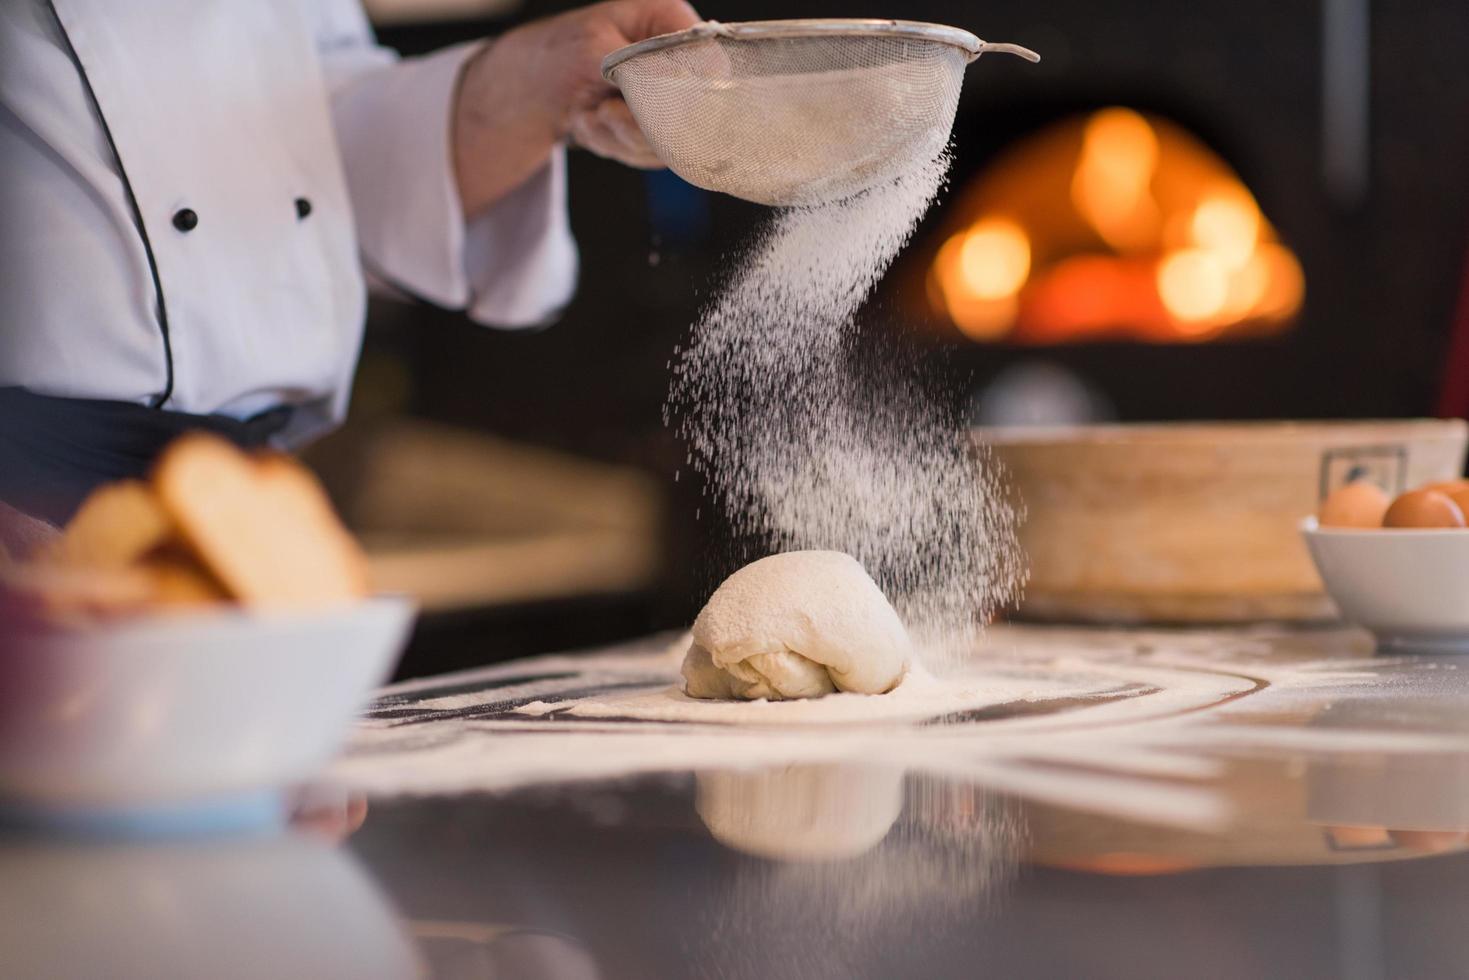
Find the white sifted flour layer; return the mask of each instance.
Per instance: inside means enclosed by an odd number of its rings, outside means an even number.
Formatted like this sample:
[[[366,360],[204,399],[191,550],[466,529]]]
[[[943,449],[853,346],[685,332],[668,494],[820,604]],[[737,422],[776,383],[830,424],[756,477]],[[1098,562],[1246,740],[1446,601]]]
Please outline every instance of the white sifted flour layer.
[[[1015,676],[997,672],[968,677],[937,678],[916,668],[890,694],[879,696],[840,692],[813,700],[773,700],[735,701],[691,698],[673,686],[608,693],[570,703],[532,702],[514,710],[525,715],[545,715],[555,710],[576,718],[617,718],[674,723],[803,728],[895,724],[925,721],[999,704],[1060,698],[1081,698],[1098,695],[1116,686],[1110,679],[1076,675],[1055,677]]]
[[[367,793],[386,795],[508,790],[568,780],[606,780],[638,775],[856,764],[904,770],[1068,807],[1196,829],[1229,818],[1230,801],[1209,784],[1236,758],[1440,760],[1446,766],[1469,751],[1469,734],[1451,725],[1429,731],[1425,718],[1359,713],[1353,706],[1392,702],[1395,688],[1446,692],[1432,702],[1457,719],[1458,664],[1370,658],[1371,644],[1364,634],[1327,630],[1109,631],[1000,626],[987,632],[985,654],[943,678],[916,671],[887,696],[836,694],[814,700],[734,702],[690,699],[674,686],[685,639],[660,637],[596,655],[546,657],[390,687],[354,734],[348,754],[333,766],[332,778]]]

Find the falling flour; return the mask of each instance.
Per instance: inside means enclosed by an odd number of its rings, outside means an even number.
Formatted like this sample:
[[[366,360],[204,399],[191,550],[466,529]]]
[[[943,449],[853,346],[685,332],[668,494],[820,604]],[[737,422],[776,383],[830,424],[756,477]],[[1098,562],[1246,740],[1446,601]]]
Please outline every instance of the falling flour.
[[[1000,484],[995,461],[971,443],[957,411],[900,358],[874,365],[855,350],[856,315],[944,183],[949,161],[945,153],[890,184],[837,204],[782,210],[759,234],[702,314],[676,360],[666,415],[690,445],[690,461],[728,518],[745,553],[732,556],[742,563],[774,550],[817,549],[843,551],[857,558],[887,594],[932,666],[942,669],[972,647],[976,632],[991,613],[1016,597],[1025,577],[1014,535],[1015,518]]]

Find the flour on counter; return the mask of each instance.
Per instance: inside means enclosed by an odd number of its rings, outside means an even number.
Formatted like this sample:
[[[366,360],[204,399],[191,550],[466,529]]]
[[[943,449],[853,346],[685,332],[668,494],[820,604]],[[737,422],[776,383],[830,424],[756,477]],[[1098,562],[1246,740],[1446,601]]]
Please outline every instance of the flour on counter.
[[[987,631],[985,653],[948,677],[916,672],[888,696],[842,694],[798,702],[712,702],[686,698],[677,687],[678,651],[687,638],[659,637],[596,655],[544,657],[391,687],[369,712],[331,776],[351,787],[377,795],[502,791],[555,782],[804,765],[876,765],[1050,803],[1162,825],[1201,827],[1229,819],[1229,806],[1208,787],[1229,757],[1427,754],[1450,759],[1469,753],[1459,699],[1445,696],[1436,729],[1412,727],[1433,719],[1406,719],[1392,731],[1355,709],[1399,684],[1460,684],[1455,664],[1367,657],[1369,643],[1350,631],[1215,630],[1195,631],[1090,630],[1003,626]]]
[[[939,679],[921,669],[912,671],[897,688],[887,695],[836,693],[818,699],[788,700],[725,701],[690,698],[675,686],[613,692],[556,706],[537,703],[514,709],[517,713],[579,718],[617,718],[653,722],[729,725],[745,728],[777,726],[872,726],[909,723],[939,723],[958,715],[1000,705],[1042,701],[1059,698],[1097,698],[1125,687],[1113,679],[1078,674],[1067,677],[1038,677],[997,672]]]

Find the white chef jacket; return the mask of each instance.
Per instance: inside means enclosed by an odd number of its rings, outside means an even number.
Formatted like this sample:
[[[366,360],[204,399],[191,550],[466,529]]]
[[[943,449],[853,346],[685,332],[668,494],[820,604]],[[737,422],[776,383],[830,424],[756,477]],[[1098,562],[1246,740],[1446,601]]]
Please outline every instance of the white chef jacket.
[[[342,419],[361,342],[367,275],[490,324],[517,326],[540,323],[568,300],[576,278],[577,257],[565,210],[565,158],[560,150],[526,183],[466,226],[453,176],[449,115],[458,72],[472,45],[404,61],[378,45],[356,0],[0,0],[0,383],[51,395],[122,400],[243,418],[284,402],[298,408],[282,442],[295,443]]]

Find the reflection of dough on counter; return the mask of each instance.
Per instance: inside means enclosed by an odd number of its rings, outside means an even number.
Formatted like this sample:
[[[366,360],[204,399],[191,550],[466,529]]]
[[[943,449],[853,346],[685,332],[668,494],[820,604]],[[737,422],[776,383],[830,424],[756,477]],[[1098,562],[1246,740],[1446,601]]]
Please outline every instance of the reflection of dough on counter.
[[[867,694],[888,692],[902,680],[911,660],[910,643],[904,626],[880,589],[855,559],[839,552],[803,551],[772,555],[744,567],[722,582],[697,618],[683,669],[688,695],[698,698],[784,699],[818,697],[838,690]]]
[[[713,837],[725,845],[740,852],[784,862],[822,862],[846,859],[865,854],[882,841],[898,818],[903,804],[903,773],[899,770],[849,765],[803,765],[754,772],[716,771],[698,773],[697,811]]]

